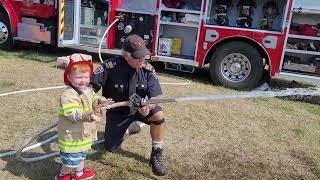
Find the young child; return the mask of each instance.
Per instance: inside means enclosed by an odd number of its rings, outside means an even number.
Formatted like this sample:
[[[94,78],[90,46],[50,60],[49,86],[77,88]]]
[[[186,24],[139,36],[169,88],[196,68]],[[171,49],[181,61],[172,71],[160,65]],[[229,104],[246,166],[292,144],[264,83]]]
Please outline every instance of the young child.
[[[55,177],[56,180],[70,180],[72,179],[77,180],[90,179],[94,177],[95,173],[92,169],[85,169],[85,165],[84,161],[93,143],[97,138],[96,121],[100,121],[101,119],[98,115],[101,111],[101,106],[106,106],[114,102],[110,99],[96,96],[92,88],[88,86],[92,75],[93,67],[92,63],[81,56],[81,54],[74,54],[70,56],[70,61],[64,72],[64,83],[68,86],[61,96],[60,103],[58,130],[58,143],[60,150],[60,154],[62,162],[62,166],[59,173]]]

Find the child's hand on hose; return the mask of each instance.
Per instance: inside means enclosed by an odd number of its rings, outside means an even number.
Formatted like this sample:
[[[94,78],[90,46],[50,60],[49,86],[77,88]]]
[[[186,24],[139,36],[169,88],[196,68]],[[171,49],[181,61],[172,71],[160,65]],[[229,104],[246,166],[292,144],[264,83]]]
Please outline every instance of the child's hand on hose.
[[[103,115],[102,114],[107,111],[107,106],[112,104],[115,102],[110,98],[106,99],[105,97],[102,97],[98,99],[98,105],[96,109],[95,113]]]
[[[98,104],[102,106],[103,107],[107,107],[107,106],[112,104],[115,102],[110,98],[108,98],[108,99],[104,97],[102,97],[98,99]]]
[[[91,121],[100,122],[102,121],[102,118],[94,113],[90,115],[90,117]]]

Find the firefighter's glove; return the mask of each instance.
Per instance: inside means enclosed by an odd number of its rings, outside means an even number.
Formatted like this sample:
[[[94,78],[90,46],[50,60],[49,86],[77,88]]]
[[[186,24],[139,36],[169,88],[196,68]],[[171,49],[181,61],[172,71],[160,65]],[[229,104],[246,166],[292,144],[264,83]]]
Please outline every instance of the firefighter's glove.
[[[144,106],[140,108],[138,108],[138,112],[143,116],[145,117],[149,114],[150,110],[150,109],[149,105],[145,105],[147,106]]]

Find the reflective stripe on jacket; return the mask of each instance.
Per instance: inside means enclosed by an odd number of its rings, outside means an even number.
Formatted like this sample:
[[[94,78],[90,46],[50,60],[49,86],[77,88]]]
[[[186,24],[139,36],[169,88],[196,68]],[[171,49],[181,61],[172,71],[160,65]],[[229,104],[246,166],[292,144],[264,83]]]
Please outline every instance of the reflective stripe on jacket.
[[[81,152],[89,150],[94,141],[97,140],[96,122],[87,122],[90,120],[86,118],[83,113],[93,110],[97,107],[97,100],[99,97],[95,95],[94,91],[90,87],[84,92],[80,94],[75,90],[71,87],[68,87],[63,93],[60,99],[59,115],[58,132],[58,145],[61,151],[66,153],[70,153]]]

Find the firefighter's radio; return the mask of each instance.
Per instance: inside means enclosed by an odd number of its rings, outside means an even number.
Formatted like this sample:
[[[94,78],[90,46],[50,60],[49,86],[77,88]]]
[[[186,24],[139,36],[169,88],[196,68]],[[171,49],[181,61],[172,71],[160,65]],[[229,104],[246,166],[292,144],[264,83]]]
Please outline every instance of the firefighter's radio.
[[[123,45],[123,43],[126,37],[131,34],[136,34],[143,38],[146,44],[147,47],[151,52],[152,48],[153,36],[154,30],[155,16],[153,15],[136,13],[128,12],[121,12],[119,11],[115,14],[119,15],[122,14],[124,18],[120,18],[118,22],[116,23],[115,27],[116,31],[115,36],[115,47],[119,49],[121,49]]]

